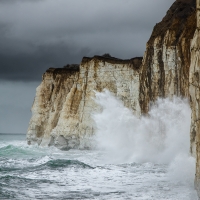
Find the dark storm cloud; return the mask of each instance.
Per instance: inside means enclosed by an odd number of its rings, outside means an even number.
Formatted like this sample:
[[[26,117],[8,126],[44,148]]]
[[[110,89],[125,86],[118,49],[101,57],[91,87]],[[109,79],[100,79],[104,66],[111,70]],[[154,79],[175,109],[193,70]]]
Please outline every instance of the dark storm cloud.
[[[20,80],[25,81],[40,80],[43,72],[50,67],[61,67],[69,63],[80,63],[83,56],[92,56],[95,54],[100,54],[109,53],[114,56],[122,58],[130,58],[136,56],[142,56],[145,49],[145,45],[156,22],[160,21],[174,0],[152,0],[150,1],[142,0],[63,0],[9,0],[0,0],[0,79],[9,80]]]
[[[41,80],[42,75],[47,68],[52,67],[60,67],[64,66],[65,63],[80,63],[82,55],[87,55],[88,51],[87,49],[83,49],[76,53],[75,55],[71,54],[72,49],[67,46],[68,45],[57,44],[53,45],[49,44],[50,45],[42,45],[38,47],[36,52],[32,54],[28,54],[24,53],[7,55],[0,55],[1,67],[1,71],[0,78],[3,80],[11,79],[13,81],[21,81],[19,80],[28,81],[34,81]]]
[[[145,46],[155,24],[162,20],[166,12],[174,0],[76,0],[0,0],[0,101],[0,132],[9,133],[25,133],[31,116],[30,109],[34,99],[35,89],[41,81],[42,75],[48,67],[61,67],[69,63],[80,63],[83,56],[92,56],[96,54],[101,55],[105,53],[109,53],[114,56],[122,58],[130,58],[136,56],[142,56],[145,50]]]

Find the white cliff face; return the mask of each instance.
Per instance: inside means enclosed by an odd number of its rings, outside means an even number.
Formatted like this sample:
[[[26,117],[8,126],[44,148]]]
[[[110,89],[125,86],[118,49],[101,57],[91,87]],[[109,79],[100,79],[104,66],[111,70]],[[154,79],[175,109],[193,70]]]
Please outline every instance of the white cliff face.
[[[200,45],[200,30],[196,30],[194,37],[191,43],[191,56],[190,75],[190,85],[189,89],[190,97],[192,111],[192,115],[191,134],[191,147],[193,155],[196,155],[196,144],[198,144],[198,137],[196,137],[200,129],[199,119],[200,115],[199,111],[200,107],[200,101],[199,103],[200,98],[199,94],[200,90],[199,91],[200,85],[200,53],[199,49]]]
[[[191,125],[190,131],[191,139],[191,150],[192,154],[196,157],[196,167],[195,182],[195,186],[199,197],[200,199],[200,0],[197,0],[196,3],[197,10],[196,14],[197,22],[197,27],[193,38],[191,42],[191,55],[190,76],[190,85],[189,90],[190,96],[190,100],[192,112]]]
[[[45,136],[48,136],[51,131],[57,124],[62,109],[64,104],[66,95],[69,93],[74,83],[78,77],[77,71],[72,71],[61,69],[49,69],[43,76],[43,80],[39,87],[36,90],[36,96],[32,108],[32,117],[30,121],[27,135],[27,139],[29,144],[37,143],[40,144]]]
[[[191,150],[192,154],[196,157],[196,166],[195,185],[199,196],[200,198],[200,0],[197,0],[197,28],[192,41],[191,42],[191,55],[190,76],[190,85],[189,90],[190,96],[190,100],[192,112],[191,125],[190,133],[191,137]]]
[[[46,72],[43,78],[41,85],[37,88],[37,92],[34,104],[32,109],[33,115],[30,124],[27,136],[28,141],[32,144],[35,141],[42,145],[54,145],[61,149],[80,148],[89,148],[89,137],[94,134],[94,123],[91,116],[92,114],[100,109],[96,104],[94,100],[95,95],[95,91],[103,92],[103,89],[107,89],[124,102],[124,105],[132,110],[136,115],[140,115],[139,94],[139,73],[138,69],[141,63],[141,58],[123,61],[121,60],[104,59],[101,57],[95,57],[91,59],[85,58],[80,66],[80,72],[68,72],[60,74],[56,76],[51,72]]]
[[[159,36],[154,40],[152,45],[148,49],[145,54],[141,71],[141,77],[140,81],[141,85],[141,106],[144,112],[148,112],[148,107],[150,102],[155,102],[159,96],[163,98],[167,97],[180,96],[188,97],[189,67],[189,62],[185,63],[182,56],[182,49],[180,49],[180,46],[174,46],[168,45],[169,41],[171,42],[175,36],[174,32],[167,31],[163,38]],[[188,54],[186,60],[191,59]],[[149,60],[149,56],[152,58]],[[186,73],[183,73],[185,69]]]
[[[190,42],[193,37],[195,30],[196,26],[195,13],[195,1],[193,0],[187,1],[177,0],[172,6],[165,16],[162,21],[155,26],[151,37],[147,44],[147,46],[142,65],[140,75],[140,104],[142,113],[147,113],[149,109],[150,102],[155,102],[159,97],[163,98],[170,97],[174,96],[189,97],[189,79],[190,57]]]
[[[197,29],[195,33],[194,37],[191,43],[191,56],[190,77],[190,88],[189,88],[191,104],[192,111],[191,130],[191,147],[192,153],[196,158],[196,179],[195,184],[196,182],[196,188],[199,194],[200,194],[200,144],[200,94],[200,30]]]

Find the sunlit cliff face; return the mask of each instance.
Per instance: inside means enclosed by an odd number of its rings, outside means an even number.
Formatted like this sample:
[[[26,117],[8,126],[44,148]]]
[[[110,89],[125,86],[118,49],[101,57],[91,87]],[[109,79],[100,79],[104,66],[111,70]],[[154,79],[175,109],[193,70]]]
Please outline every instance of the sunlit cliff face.
[[[66,68],[64,69],[50,69],[44,74],[42,83],[37,89],[36,97],[32,109],[33,115],[29,127],[27,137],[29,144],[37,143],[43,145],[54,145],[61,149],[80,148],[87,148],[86,138],[94,134],[94,123],[90,114],[100,109],[93,99],[95,96],[95,91],[101,92],[106,88],[112,92],[124,102],[124,105],[133,110],[135,114],[139,116],[141,113],[139,103],[139,69],[141,64],[142,58],[136,58],[128,60],[122,60],[111,57],[100,57],[96,56],[92,58],[84,58],[80,66],[80,69],[75,70]]]

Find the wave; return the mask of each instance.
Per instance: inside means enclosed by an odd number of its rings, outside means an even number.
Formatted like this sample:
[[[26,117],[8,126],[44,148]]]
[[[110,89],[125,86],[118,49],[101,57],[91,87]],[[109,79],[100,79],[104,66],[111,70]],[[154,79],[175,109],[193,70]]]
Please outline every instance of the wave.
[[[190,133],[191,111],[188,101],[177,97],[170,99],[158,99],[151,107],[147,116],[140,116],[140,118],[134,115],[132,111],[125,107],[121,101],[112,95],[109,91],[106,90],[101,93],[96,92],[96,103],[102,108],[101,112],[92,115],[96,125],[96,133],[94,139],[98,149],[104,149],[107,153],[107,161],[115,163],[132,163],[130,162],[142,163],[149,162],[157,164],[165,164],[169,165],[170,175],[172,178],[175,173],[177,179],[181,178],[186,171],[190,180],[194,181],[195,159],[190,156]]]
[[[20,147],[13,145],[9,144],[9,145],[1,147],[0,150],[0,156],[3,157],[7,157],[13,155],[18,155],[20,154],[25,155],[29,153],[27,148],[22,148],[22,146],[18,146]]]
[[[22,189],[22,191],[26,188],[34,188],[38,190],[40,189],[40,185],[42,184],[46,184],[50,185],[54,183],[53,181],[45,179],[34,179],[23,177],[19,177],[19,175],[5,175],[0,177],[0,199],[30,199],[30,197],[26,196],[26,192],[20,192]]]
[[[108,90],[102,93],[96,93],[96,101],[102,108],[102,112],[92,115],[96,125],[96,143],[99,148],[104,149],[116,154],[117,158],[124,158],[133,162],[139,162],[170,163],[179,154],[183,153],[185,154],[189,154],[190,144],[190,131],[191,111],[187,100],[182,99],[175,97],[172,100],[168,99],[159,99],[151,108],[147,116],[142,116],[139,118],[134,115],[132,111],[125,107],[122,102],[113,96]]]
[[[24,141],[25,142],[14,141],[8,142],[0,141],[0,158],[31,158],[39,158],[37,157],[48,155],[52,153],[53,152],[57,152],[61,151],[56,148],[54,147],[47,148],[49,147],[41,147],[37,145],[29,145]]]
[[[46,163],[41,165],[42,166],[38,166],[39,168],[42,167],[48,167],[52,169],[59,168],[66,168],[71,167],[82,168],[95,169],[89,165],[84,163],[77,160],[70,160],[58,159],[56,160],[51,160]]]
[[[1,187],[5,187],[7,184],[11,184],[11,185],[16,183],[20,184],[18,183],[23,183],[36,184],[37,182],[42,183],[52,183],[52,181],[45,179],[34,179],[22,177],[11,175],[6,175],[1,177],[0,178],[0,183],[1,181],[0,185]]]
[[[12,164],[5,166],[1,166],[0,168],[0,172],[4,172],[21,171],[22,173],[27,172],[29,172],[45,170],[49,169],[52,170],[56,170],[60,168],[74,168],[79,169],[77,168],[90,169],[94,169],[94,167],[84,163],[77,160],[70,160],[60,159],[50,160],[44,163],[37,165],[36,166],[32,159],[30,160],[25,161],[23,160],[17,162],[19,162],[19,166],[15,167],[15,163],[14,165],[11,161]],[[24,162],[26,162],[26,166],[22,166],[24,165]],[[14,162],[16,162],[15,160]],[[20,165],[21,163],[21,167]],[[37,161],[36,162],[37,164]]]

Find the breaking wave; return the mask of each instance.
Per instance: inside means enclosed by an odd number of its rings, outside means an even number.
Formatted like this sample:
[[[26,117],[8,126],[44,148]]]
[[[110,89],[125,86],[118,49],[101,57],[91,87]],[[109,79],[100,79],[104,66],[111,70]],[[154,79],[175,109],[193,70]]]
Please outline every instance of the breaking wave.
[[[129,162],[143,163],[148,162],[160,164],[165,164],[169,165],[169,176],[177,178],[177,179],[185,177],[185,182],[189,179],[193,185],[195,166],[195,159],[191,157],[189,153],[190,145],[190,136],[191,110],[187,100],[176,97],[172,99],[158,99],[151,107],[147,116],[136,117],[131,110],[125,107],[121,101],[112,95],[109,91],[106,90],[101,93],[96,92],[96,103],[102,108],[101,112],[92,115],[96,125],[96,129],[95,142],[98,149],[106,150],[109,161],[120,163]],[[186,177],[181,175],[186,172]]]

